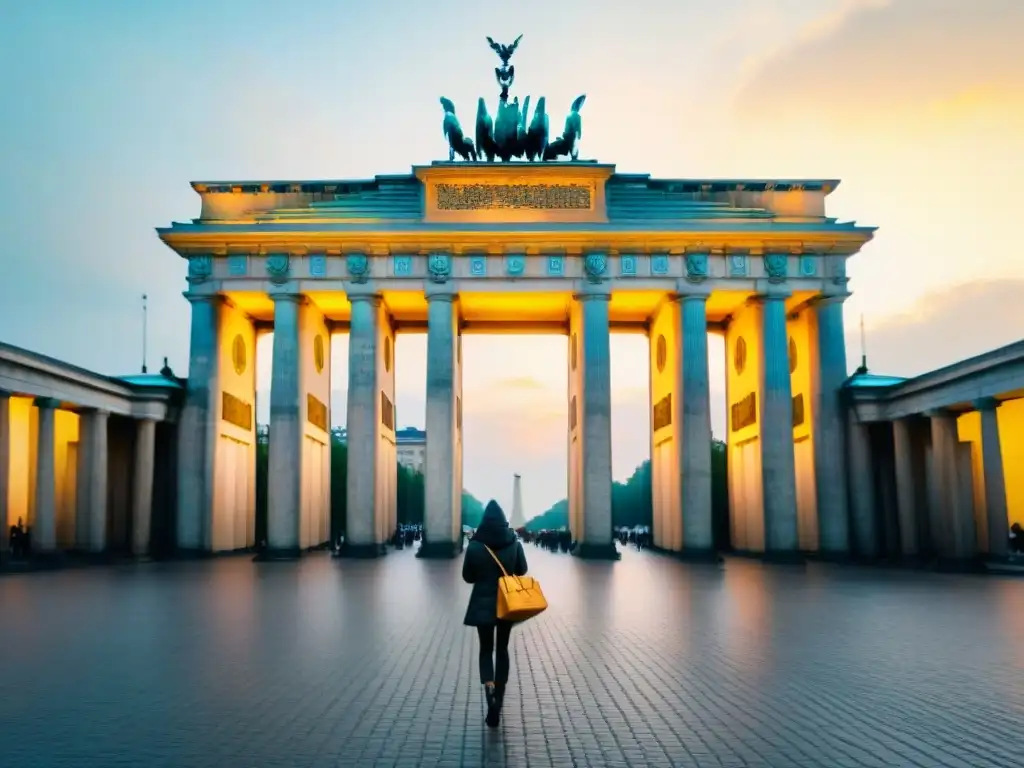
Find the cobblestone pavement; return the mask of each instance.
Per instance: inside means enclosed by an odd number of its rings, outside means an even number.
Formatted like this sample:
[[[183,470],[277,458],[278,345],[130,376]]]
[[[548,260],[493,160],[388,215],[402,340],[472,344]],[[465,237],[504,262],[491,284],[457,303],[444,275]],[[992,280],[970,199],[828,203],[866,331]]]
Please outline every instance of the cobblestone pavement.
[[[527,547],[527,554],[551,601],[549,612],[513,632],[513,677],[502,727],[492,733],[482,725],[483,701],[475,676],[474,634],[460,623],[469,588],[460,581],[459,562],[423,562],[404,550],[377,562],[335,561],[319,555],[300,562],[253,564],[246,557],[0,577],[0,766],[81,766],[218,766],[662,766],[1018,766],[1024,763],[1024,584],[1022,580],[809,566],[805,569],[730,559],[723,568],[682,564],[653,554],[627,552],[619,563],[589,563]]]

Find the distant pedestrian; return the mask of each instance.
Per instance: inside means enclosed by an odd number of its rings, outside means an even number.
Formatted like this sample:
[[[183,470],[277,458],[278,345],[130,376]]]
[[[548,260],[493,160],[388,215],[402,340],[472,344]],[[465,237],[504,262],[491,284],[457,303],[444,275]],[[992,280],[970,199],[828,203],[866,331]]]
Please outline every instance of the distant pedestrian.
[[[528,566],[522,545],[509,525],[502,508],[492,499],[486,507],[481,521],[466,549],[462,571],[463,579],[473,587],[464,620],[464,625],[476,627],[480,644],[479,659],[479,672],[487,704],[486,724],[492,728],[498,726],[508,680],[510,663],[509,644],[513,623],[497,619],[498,582],[503,575],[495,557],[508,573],[521,576],[526,574]]]

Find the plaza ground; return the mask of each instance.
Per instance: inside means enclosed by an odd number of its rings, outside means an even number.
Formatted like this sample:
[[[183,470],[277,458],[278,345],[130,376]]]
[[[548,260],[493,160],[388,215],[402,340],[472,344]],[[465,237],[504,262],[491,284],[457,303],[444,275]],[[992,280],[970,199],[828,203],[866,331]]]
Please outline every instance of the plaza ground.
[[[1024,579],[814,566],[803,568],[729,559],[723,567],[683,564],[657,555],[627,551],[619,563],[584,562],[527,546],[527,557],[550,598],[551,610],[513,633],[513,676],[502,727],[493,733],[484,728],[473,632],[460,624],[469,589],[460,579],[460,561],[420,561],[406,550],[377,561],[334,561],[320,554],[296,563],[254,563],[245,557],[6,576],[0,580],[0,760],[5,768],[80,766],[444,766],[477,765],[542,766],[1015,766],[1024,760]]]

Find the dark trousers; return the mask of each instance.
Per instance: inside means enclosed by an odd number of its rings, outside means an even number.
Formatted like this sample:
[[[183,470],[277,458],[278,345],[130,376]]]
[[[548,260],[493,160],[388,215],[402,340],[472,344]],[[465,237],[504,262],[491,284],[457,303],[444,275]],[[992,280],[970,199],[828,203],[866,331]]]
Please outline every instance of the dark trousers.
[[[510,635],[513,624],[509,622],[500,621],[495,625],[478,626],[477,630],[480,643],[479,668],[481,683],[494,682],[498,687],[503,687],[508,681],[510,661],[509,656],[509,647]]]

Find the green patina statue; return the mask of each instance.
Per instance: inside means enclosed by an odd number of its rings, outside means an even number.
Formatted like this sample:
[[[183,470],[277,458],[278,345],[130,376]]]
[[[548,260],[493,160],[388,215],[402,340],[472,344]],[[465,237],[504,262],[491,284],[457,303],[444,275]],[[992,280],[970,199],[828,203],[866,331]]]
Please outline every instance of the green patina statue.
[[[529,118],[530,96],[525,96],[521,106],[517,96],[509,102],[509,90],[514,80],[515,70],[510,61],[523,36],[519,35],[511,45],[501,45],[488,36],[488,43],[501,59],[502,65],[494,70],[501,90],[496,115],[492,119],[483,96],[478,101],[475,129],[475,143],[465,135],[455,113],[454,104],[446,98],[441,98],[444,113],[443,132],[449,144],[449,160],[454,162],[456,155],[467,161],[486,160],[491,163],[497,158],[505,162],[524,157],[529,161],[552,161],[564,156],[576,161],[578,154],[578,143],[582,136],[582,121],[579,112],[587,96],[581,95],[573,103],[561,136],[549,139],[549,120],[544,96],[538,99],[533,116]]]

